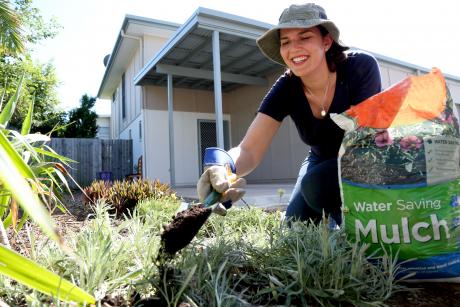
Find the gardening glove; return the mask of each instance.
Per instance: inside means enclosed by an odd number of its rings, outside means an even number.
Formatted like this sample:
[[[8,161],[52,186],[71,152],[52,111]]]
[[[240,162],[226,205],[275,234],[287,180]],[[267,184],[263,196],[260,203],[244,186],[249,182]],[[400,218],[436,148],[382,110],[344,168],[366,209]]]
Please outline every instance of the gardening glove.
[[[247,181],[243,178],[237,178],[235,172],[235,168],[233,160],[227,152],[219,148],[212,147],[210,148],[206,148],[203,163],[204,167],[204,171],[197,184],[197,191],[200,202],[203,202],[207,195],[211,193],[213,189],[222,195],[219,201],[223,204],[226,209],[230,208],[233,202],[235,202],[242,198],[245,193],[244,187]]]
[[[197,184],[197,191],[200,202],[203,202],[207,195],[211,193],[213,189],[222,194],[221,198],[219,200],[221,203],[226,204],[230,207],[229,200],[232,203],[238,201],[245,193],[244,187],[247,181],[243,178],[237,178],[236,174],[230,173],[227,171],[227,167],[218,165],[206,167]]]

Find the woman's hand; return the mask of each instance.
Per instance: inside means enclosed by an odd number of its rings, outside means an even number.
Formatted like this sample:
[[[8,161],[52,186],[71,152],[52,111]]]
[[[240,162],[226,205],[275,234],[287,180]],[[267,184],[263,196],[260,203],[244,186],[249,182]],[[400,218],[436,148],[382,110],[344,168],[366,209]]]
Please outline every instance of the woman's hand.
[[[231,201],[232,204],[242,198],[246,191],[244,189],[247,181],[243,178],[237,178],[236,174],[233,174],[229,168],[221,165],[213,165],[206,168],[197,183],[197,191],[200,202],[203,202],[206,197],[210,194],[213,189],[222,194],[219,202],[224,203]]]

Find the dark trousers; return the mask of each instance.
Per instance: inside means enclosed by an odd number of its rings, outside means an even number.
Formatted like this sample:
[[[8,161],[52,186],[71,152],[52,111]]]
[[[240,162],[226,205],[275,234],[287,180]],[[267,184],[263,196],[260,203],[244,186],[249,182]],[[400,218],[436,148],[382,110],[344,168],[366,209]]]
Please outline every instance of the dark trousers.
[[[342,223],[341,208],[341,201],[338,177],[338,168],[337,159],[333,159],[323,160],[311,153],[303,162],[299,172],[298,178],[287,207],[286,216],[288,218],[299,220],[307,220],[311,219],[314,223],[319,223],[323,215],[323,210],[325,215],[333,218],[338,225]]]

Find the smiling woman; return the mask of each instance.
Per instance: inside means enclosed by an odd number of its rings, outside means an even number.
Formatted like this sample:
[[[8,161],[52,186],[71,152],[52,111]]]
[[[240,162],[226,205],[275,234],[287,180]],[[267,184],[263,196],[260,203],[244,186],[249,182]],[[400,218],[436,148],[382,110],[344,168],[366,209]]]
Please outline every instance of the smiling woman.
[[[260,50],[271,60],[284,66],[288,69],[281,75],[262,101],[257,114],[242,141],[237,147],[230,149],[229,153],[235,163],[237,175],[243,176],[249,173],[260,163],[282,122],[285,117],[290,116],[297,128],[300,138],[312,148],[300,169],[298,179],[288,205],[286,216],[291,219],[310,220],[318,223],[324,214],[333,218],[337,224],[341,223],[340,197],[338,179],[337,160],[338,152],[344,133],[330,118],[329,113],[341,113],[353,105],[357,104],[381,90],[380,72],[376,60],[370,54],[356,50],[345,52],[348,48],[339,39],[340,33],[335,23],[328,19],[325,10],[320,6],[310,3],[302,5],[292,5],[283,11],[278,24],[262,35],[257,41]]]

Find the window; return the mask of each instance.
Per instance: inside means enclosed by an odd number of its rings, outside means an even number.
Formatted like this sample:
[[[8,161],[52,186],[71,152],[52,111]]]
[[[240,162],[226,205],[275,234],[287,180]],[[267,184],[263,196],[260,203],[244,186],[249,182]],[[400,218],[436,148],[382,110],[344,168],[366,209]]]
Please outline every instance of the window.
[[[139,121],[139,140],[143,139],[142,138],[142,121]]]
[[[125,98],[126,88],[125,75],[123,72],[122,79],[122,93],[121,106],[122,110],[121,110],[122,115],[122,119],[125,119],[126,117],[126,96]]]
[[[198,159],[199,163],[199,173],[201,174],[203,170],[202,165],[202,160],[203,162],[205,148],[209,147],[213,147],[217,146],[216,120],[199,119],[197,120],[198,126],[197,130],[198,134],[198,147],[199,155]],[[228,119],[223,121],[224,143],[224,149],[230,149],[230,132],[229,123]]]

